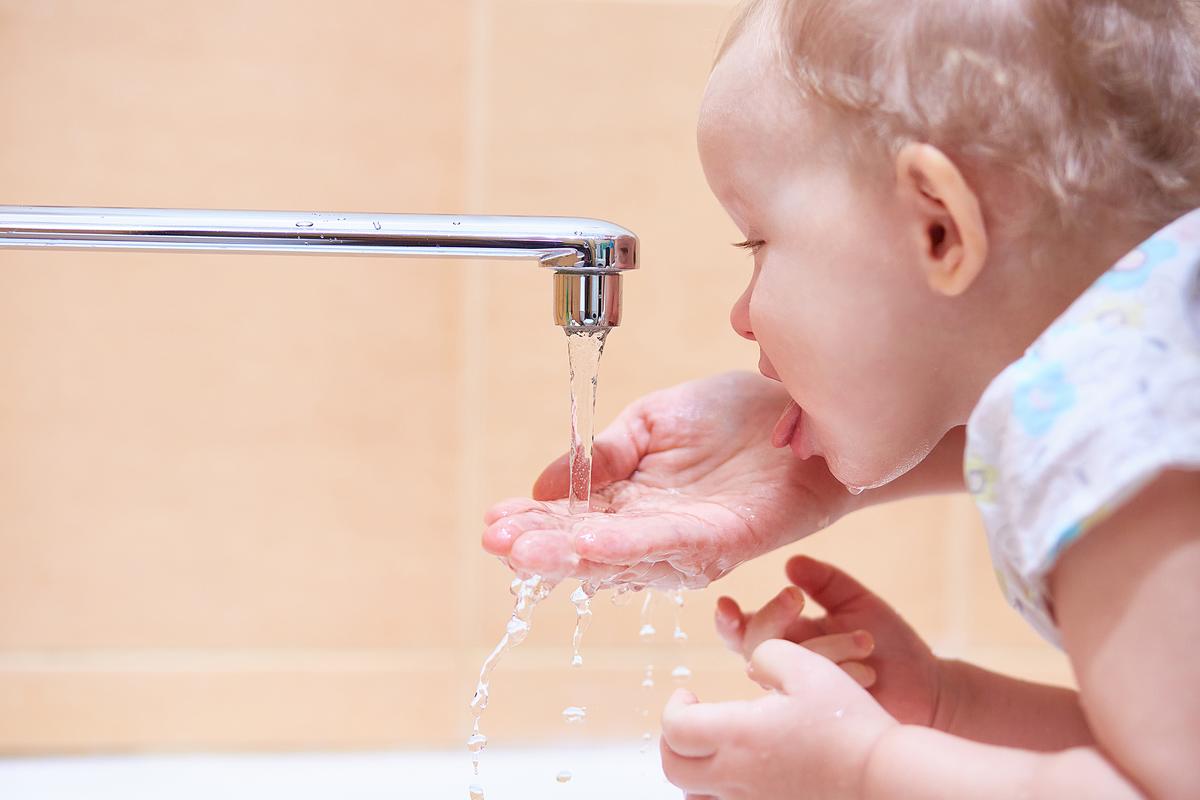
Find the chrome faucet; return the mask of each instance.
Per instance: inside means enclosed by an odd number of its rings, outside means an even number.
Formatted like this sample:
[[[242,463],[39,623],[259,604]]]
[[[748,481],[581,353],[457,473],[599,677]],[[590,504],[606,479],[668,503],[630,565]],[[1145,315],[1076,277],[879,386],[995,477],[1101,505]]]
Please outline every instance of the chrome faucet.
[[[0,248],[130,249],[152,251],[206,251],[479,258],[536,258],[542,266],[553,270],[554,322],[569,331],[617,327],[621,319],[621,274],[638,266],[638,239],[630,231],[602,220],[559,217],[436,215],[64,207],[0,206]]]

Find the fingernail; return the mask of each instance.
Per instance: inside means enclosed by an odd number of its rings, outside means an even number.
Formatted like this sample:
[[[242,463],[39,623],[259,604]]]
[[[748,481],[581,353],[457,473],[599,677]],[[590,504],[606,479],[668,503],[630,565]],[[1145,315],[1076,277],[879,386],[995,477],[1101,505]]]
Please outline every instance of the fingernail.
[[[784,591],[787,598],[792,605],[802,605],[805,599],[803,590],[796,586],[789,586]]]
[[[865,649],[873,649],[874,644],[872,635],[868,631],[862,630],[857,630],[852,635],[852,640],[856,646]]]

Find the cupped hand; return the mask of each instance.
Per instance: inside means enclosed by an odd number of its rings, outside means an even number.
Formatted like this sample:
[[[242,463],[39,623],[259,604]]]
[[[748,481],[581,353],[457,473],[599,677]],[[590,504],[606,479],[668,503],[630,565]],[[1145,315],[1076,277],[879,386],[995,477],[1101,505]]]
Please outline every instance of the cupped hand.
[[[762,642],[772,639],[792,641],[840,665],[848,675],[868,690],[886,711],[901,722],[929,726],[933,725],[944,678],[941,662],[914,630],[889,605],[850,576],[831,565],[802,555],[790,559],[785,570],[792,584],[756,612],[745,614],[731,597],[719,598],[715,614],[717,631],[728,646],[748,659]],[[806,593],[827,612],[818,618],[800,616]]]
[[[506,560],[519,573],[559,579],[572,574],[599,587],[618,584],[664,588],[698,588],[727,573],[738,564],[822,528],[844,513],[851,497],[818,457],[801,461],[789,450],[771,447],[771,429],[790,399],[780,384],[750,373],[729,373],[684,384],[648,395],[631,404],[595,441],[591,511],[572,516],[567,508],[568,466],[566,455],[549,465],[535,483],[532,499],[513,499],[495,505],[485,516],[484,548]]]

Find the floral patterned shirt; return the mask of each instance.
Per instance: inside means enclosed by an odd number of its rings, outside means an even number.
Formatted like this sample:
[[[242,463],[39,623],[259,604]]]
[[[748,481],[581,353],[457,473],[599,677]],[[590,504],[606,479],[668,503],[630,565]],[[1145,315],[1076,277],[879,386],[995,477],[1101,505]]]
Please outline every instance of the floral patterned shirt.
[[[1022,358],[1008,367],[988,386],[969,419],[964,470],[967,486],[983,515],[996,574],[1009,601],[1047,639],[1061,647],[1046,579],[1063,550],[1167,469],[1200,469],[1200,212],[1200,208],[1171,223],[1124,257],[1090,287],[1033,344]]]

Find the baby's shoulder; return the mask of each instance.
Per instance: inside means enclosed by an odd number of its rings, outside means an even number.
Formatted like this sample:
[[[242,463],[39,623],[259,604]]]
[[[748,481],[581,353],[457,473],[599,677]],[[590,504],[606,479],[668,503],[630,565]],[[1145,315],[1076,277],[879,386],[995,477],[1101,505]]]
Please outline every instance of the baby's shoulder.
[[[968,424],[965,479],[984,517],[996,567],[1009,597],[1050,639],[1055,635],[1046,609],[1044,579],[1063,549],[1168,468],[1200,469],[1200,209],[1176,221],[1131,251],[1093,284],[1039,337],[1022,358],[1008,367],[987,387]]]

